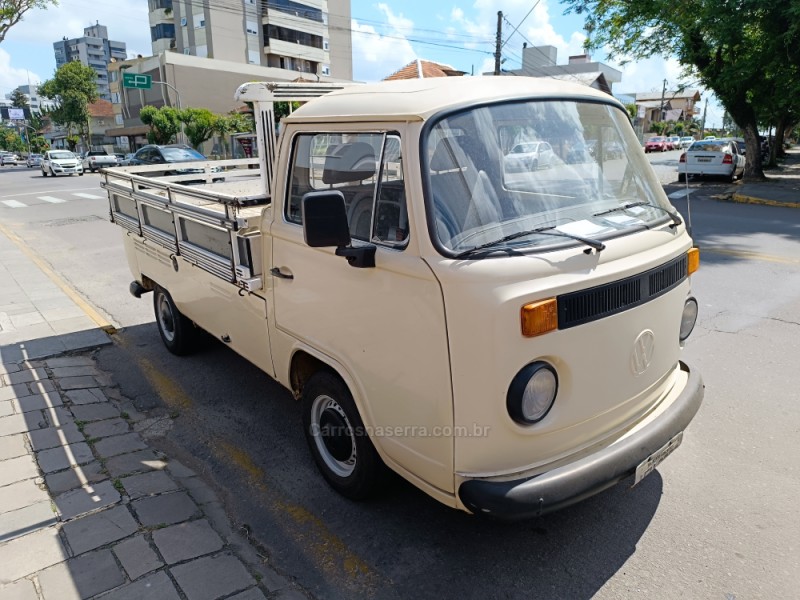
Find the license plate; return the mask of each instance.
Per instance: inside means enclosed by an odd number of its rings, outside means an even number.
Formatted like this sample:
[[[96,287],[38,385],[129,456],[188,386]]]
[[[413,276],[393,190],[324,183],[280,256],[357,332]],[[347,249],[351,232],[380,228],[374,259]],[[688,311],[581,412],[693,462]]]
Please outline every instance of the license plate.
[[[632,487],[638,484],[642,479],[648,475],[670,454],[679,446],[682,440],[683,432],[680,432],[666,443],[663,447],[656,451],[638,465],[635,472],[635,478]]]
[[[712,159],[709,157],[698,157],[697,159],[697,163],[698,162],[706,163],[711,162]]]

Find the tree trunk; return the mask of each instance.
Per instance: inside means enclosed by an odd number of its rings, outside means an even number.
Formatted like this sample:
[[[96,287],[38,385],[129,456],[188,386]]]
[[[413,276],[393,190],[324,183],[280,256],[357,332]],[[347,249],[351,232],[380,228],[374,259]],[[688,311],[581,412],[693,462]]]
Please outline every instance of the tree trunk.
[[[776,130],[775,139],[775,157],[785,157],[786,155],[784,148],[785,133],[788,127],[787,124],[788,119],[783,115],[779,120]]]
[[[762,181],[765,179],[761,159],[761,151],[756,120],[754,119],[749,119],[746,123],[742,125],[744,130],[744,136],[746,147],[746,160],[744,173],[742,179],[746,182]]]

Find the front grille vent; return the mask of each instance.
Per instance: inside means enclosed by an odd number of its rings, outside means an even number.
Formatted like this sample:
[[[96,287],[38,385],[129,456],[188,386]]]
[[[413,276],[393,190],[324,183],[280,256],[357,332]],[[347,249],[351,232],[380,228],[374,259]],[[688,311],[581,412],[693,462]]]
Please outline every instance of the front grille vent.
[[[585,290],[561,295],[557,297],[559,321],[559,329],[565,329],[600,319],[629,309],[662,295],[683,281],[687,276],[687,257],[683,255],[663,265],[634,276]]]

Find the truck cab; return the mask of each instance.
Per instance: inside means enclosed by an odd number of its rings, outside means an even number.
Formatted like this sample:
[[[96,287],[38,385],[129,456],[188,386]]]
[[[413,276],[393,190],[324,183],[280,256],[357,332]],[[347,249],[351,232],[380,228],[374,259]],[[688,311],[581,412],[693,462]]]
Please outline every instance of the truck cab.
[[[194,328],[206,330],[270,374],[302,400],[305,432],[312,454],[325,480],[341,493],[356,500],[369,494],[386,466],[446,505],[486,517],[525,518],[561,508],[628,478],[635,484],[676,448],[703,399],[702,378],[679,357],[698,315],[689,280],[700,261],[684,222],[668,202],[637,141],[622,104],[588,87],[553,80],[520,78],[429,79],[350,86],[319,95],[282,121],[280,138],[274,137],[273,101],[302,96],[304,88],[262,83],[245,84],[236,93],[256,110],[260,170],[227,175],[225,184],[210,183],[199,188],[168,180],[158,191],[132,168],[106,171],[112,219],[132,233],[124,238],[137,295],[153,290],[157,324],[168,348],[179,353],[191,351]],[[544,143],[553,155],[537,168],[508,158],[515,147]],[[589,139],[597,150],[584,161],[568,160]]]

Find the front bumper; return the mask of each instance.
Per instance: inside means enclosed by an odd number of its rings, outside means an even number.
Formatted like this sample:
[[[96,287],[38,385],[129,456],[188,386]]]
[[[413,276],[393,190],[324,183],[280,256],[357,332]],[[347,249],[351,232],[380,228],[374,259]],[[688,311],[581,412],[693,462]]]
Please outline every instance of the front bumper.
[[[474,514],[509,520],[534,517],[566,507],[600,492],[634,474],[637,466],[686,428],[699,409],[704,393],[704,386],[700,374],[681,361],[680,368],[688,374],[686,385],[672,405],[652,422],[624,439],[572,463],[532,477],[509,481],[496,481],[481,479],[466,480],[459,488],[458,493],[463,504]]]

